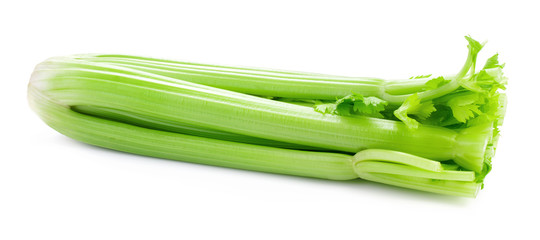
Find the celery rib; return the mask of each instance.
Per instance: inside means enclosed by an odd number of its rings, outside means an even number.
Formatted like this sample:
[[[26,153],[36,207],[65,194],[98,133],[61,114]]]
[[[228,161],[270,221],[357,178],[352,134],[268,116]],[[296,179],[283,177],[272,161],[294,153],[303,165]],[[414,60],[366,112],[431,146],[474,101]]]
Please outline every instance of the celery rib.
[[[318,113],[311,108],[274,101],[238,93],[193,84],[133,70],[99,64],[95,63],[87,68],[70,67],[71,62],[58,61],[45,64],[48,68],[38,67],[31,82],[40,86],[42,91],[66,105],[75,106],[85,105],[109,108],[156,117],[168,121],[173,121],[213,129],[218,129],[233,133],[272,140],[353,153],[370,148],[381,148],[406,152],[435,160],[446,160],[455,158],[460,149],[456,149],[455,139],[460,134],[454,130],[430,126],[422,126],[414,132],[408,129],[402,122],[365,117],[351,118]],[[86,62],[76,62],[76,66],[84,67]],[[471,160],[483,159],[483,155]]]
[[[223,89],[255,95],[291,98],[308,99],[333,100],[338,99],[353,93],[368,96],[376,96],[392,104],[400,104],[417,91],[421,99],[427,100],[439,97],[456,90],[462,78],[472,70],[474,73],[474,65],[479,49],[475,49],[469,46],[469,53],[463,66],[456,76],[445,78],[452,79],[450,83],[438,89],[423,91],[424,84],[433,78],[413,81],[403,80],[386,80],[377,78],[353,77],[348,77],[308,73],[304,73],[223,66],[181,62],[125,55],[78,55],[73,58],[99,63],[106,63],[140,70],[185,81],[201,84]]]
[[[296,74],[292,75],[266,73],[266,74],[253,73],[252,71],[232,71],[223,67],[216,70],[204,68],[195,68],[191,66],[176,66],[172,67],[168,65],[136,61],[132,60],[130,61],[105,58],[90,58],[86,57],[84,61],[101,62],[122,66],[190,82],[211,86],[218,88],[255,95],[293,98],[320,99],[334,100],[338,97],[347,95],[353,93],[357,93],[367,95],[378,95],[383,82],[381,79],[359,78],[351,78],[311,74],[307,75]]]
[[[29,87],[29,100],[32,107],[48,125],[63,134],[77,140],[94,145],[121,151],[162,158],[219,166],[274,173],[338,180],[346,180],[358,178],[351,167],[351,156],[347,154],[293,150],[254,145],[199,137],[145,128],[79,113],[45,96],[37,89]]]
[[[267,139],[253,137],[226,132],[212,129],[204,128],[187,124],[169,121],[164,121],[163,119],[155,118],[139,114],[124,112],[116,109],[112,109],[93,106],[72,106],[71,109],[77,112],[84,114],[98,117],[129,124],[141,127],[165,131],[216,139],[230,141],[260,145],[282,148],[306,150],[323,150],[325,149],[290,143],[275,141]]]
[[[74,111],[69,107],[58,103],[46,96],[30,85],[29,90],[29,102],[31,106],[47,124],[59,132],[74,139],[90,144],[111,149],[148,156],[218,166],[274,173],[337,180],[350,180],[358,178],[414,189],[450,195],[475,197],[477,184],[463,177],[465,173],[444,170],[438,179],[451,179],[447,180],[431,181],[425,177],[435,177],[426,173],[421,169],[439,169],[440,164],[434,161],[424,160],[415,156],[384,150],[365,150],[364,159],[372,159],[372,153],[382,153],[386,157],[380,162],[363,161],[360,165],[357,157],[363,153],[358,153],[355,157],[346,154],[285,149],[213,139],[145,128],[89,115]],[[415,164],[421,168],[388,168],[388,162],[395,162]],[[456,181],[470,181],[459,183]],[[387,169],[381,171],[381,167]]]

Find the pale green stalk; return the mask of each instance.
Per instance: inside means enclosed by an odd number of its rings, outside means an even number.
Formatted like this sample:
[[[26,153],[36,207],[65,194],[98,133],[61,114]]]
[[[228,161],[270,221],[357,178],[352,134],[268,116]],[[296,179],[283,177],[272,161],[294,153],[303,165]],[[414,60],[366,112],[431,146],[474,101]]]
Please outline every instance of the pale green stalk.
[[[425,191],[458,196],[475,197],[480,184],[474,182],[474,172],[460,171],[460,172],[444,170],[439,162],[429,160],[408,154],[385,150],[365,150],[353,156],[345,154],[284,149],[207,138],[145,128],[76,112],[71,107],[62,104],[46,95],[34,85],[30,85],[28,90],[29,104],[47,124],[61,133],[74,139],[94,145],[121,151],[155,157],[219,166],[291,175],[338,180],[351,180],[359,177],[369,180]]]
[[[95,55],[87,54],[74,56],[74,58],[87,61],[107,63],[127,67],[176,79],[253,95],[303,99],[335,100],[353,93],[365,96],[375,96],[395,105],[400,105],[413,94],[417,92],[420,99],[428,100],[442,96],[455,90],[460,86],[460,81],[470,72],[474,73],[474,67],[477,55],[481,48],[474,48],[475,41],[467,37],[469,44],[469,51],[467,59],[460,71],[454,76],[448,76],[444,78],[452,81],[441,88],[425,91],[424,86],[426,82],[438,76],[415,79],[386,80],[377,78],[355,77],[348,77],[310,73],[294,72],[249,68],[190,63],[126,55]]]
[[[44,94],[64,105],[72,107],[83,106],[94,106],[147,116],[167,122],[174,122],[254,137],[338,151],[355,153],[365,149],[377,148],[401,151],[436,160],[446,160],[453,159],[465,165],[469,169],[480,172],[483,166],[484,153],[489,137],[484,131],[470,130],[466,135],[454,130],[432,126],[421,126],[413,131],[400,122],[366,117],[358,117],[352,118],[319,113],[310,108],[261,98],[201,85],[122,67],[67,58],[57,58],[48,60],[36,68],[30,84]],[[463,143],[462,138],[470,138],[471,133],[479,141]]]

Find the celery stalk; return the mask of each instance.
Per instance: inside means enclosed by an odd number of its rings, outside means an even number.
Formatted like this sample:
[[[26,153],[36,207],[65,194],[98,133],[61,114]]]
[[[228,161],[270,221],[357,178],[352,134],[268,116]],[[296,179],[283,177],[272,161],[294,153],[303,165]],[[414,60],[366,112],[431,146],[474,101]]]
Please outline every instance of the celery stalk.
[[[354,92],[372,96],[378,96],[385,80],[374,78],[357,78],[309,73],[302,73],[245,68],[177,62],[164,60],[124,55],[79,55],[74,58],[95,62],[100,62],[127,67],[186,81],[253,95],[294,98],[334,100],[338,97],[342,97]]]
[[[364,149],[374,148],[401,151],[436,160],[445,160],[454,159],[467,164],[468,169],[481,172],[483,166],[486,143],[490,136],[483,132],[469,131],[468,135],[472,134],[477,138],[487,140],[461,144],[460,139],[466,137],[458,131],[440,127],[424,125],[413,131],[401,122],[367,117],[346,117],[317,113],[311,108],[271,100],[192,83],[127,68],[69,58],[53,58],[37,66],[30,83],[46,95],[68,106],[94,106],[118,110],[127,113],[134,113],[159,119],[229,132],[237,134],[314,147],[354,153]],[[472,152],[465,159],[462,152]]]
[[[474,172],[462,171],[447,171],[442,169],[440,163],[410,155],[386,150],[367,150],[360,152],[354,156],[340,153],[317,152],[277,148],[207,138],[151,129],[97,117],[77,112],[68,106],[58,103],[56,99],[51,99],[33,86],[28,89],[30,105],[47,124],[61,133],[74,139],[90,144],[115,150],[168,159],[234,168],[266,172],[336,180],[350,180],[359,178],[425,191],[456,196],[475,197],[481,184],[475,182],[473,178],[466,176],[474,176]],[[385,171],[381,171],[381,167],[373,164],[382,164]],[[394,168],[384,167],[391,163]],[[379,157],[374,158],[373,152]]]
[[[64,105],[58,103],[31,86],[29,92],[30,105],[47,124],[61,133],[74,139],[97,146],[133,153],[150,156],[227,167],[301,176],[340,180],[345,180],[357,178],[351,166],[351,156],[343,154],[294,150],[269,147],[225,141],[182,134],[145,128],[79,113]]]
[[[378,78],[356,77],[349,77],[328,75],[248,68],[191,63],[125,55],[89,55],[76,55],[75,58],[87,61],[107,63],[131,68],[181,80],[253,95],[306,99],[334,100],[353,93],[365,96],[375,96],[394,104],[402,104],[410,95],[423,90],[424,84],[436,77],[428,77],[418,80],[410,81],[406,79],[386,80]],[[444,77],[448,79],[452,79],[451,83],[438,89],[422,92],[419,97],[427,100],[442,96],[457,89],[461,78],[465,77],[471,70],[474,72],[474,64],[481,47],[474,48],[474,40],[468,38],[470,43],[468,57],[463,67],[457,75]]]
[[[141,127],[190,135],[223,140],[246,143],[290,149],[313,150],[324,150],[324,149],[308,146],[291,143],[283,142],[237,134],[206,128],[170,121],[165,121],[161,119],[142,115],[135,113],[124,112],[116,109],[104,108],[93,106],[81,106],[72,106],[71,110],[84,114],[122,122]]]

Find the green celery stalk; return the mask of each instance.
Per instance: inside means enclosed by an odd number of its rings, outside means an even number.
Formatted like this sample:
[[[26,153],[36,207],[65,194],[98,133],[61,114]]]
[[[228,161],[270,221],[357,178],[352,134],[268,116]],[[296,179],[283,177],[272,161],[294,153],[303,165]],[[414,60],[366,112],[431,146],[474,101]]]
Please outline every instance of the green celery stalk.
[[[253,95],[307,99],[323,99],[332,100],[355,92],[371,96],[378,96],[385,81],[377,78],[357,78],[318,74],[314,73],[302,73],[223,66],[179,62],[125,55],[77,55],[75,58],[93,62],[99,62],[132,68],[181,80]]]
[[[77,112],[67,105],[61,103],[58,99],[50,97],[35,84],[31,84],[28,89],[29,104],[47,124],[61,133],[72,138],[89,144],[126,152],[175,160],[235,168],[292,175],[337,180],[350,180],[360,178],[425,191],[458,196],[475,197],[481,184],[474,181],[474,172],[445,170],[440,163],[408,154],[387,150],[373,149],[362,151],[353,156],[348,154],[284,149],[206,138],[146,128]]]
[[[422,125],[415,130],[411,130],[401,122],[367,117],[345,117],[315,112],[313,108],[275,101],[180,80],[138,70],[105,63],[90,62],[82,59],[68,57],[50,59],[37,66],[30,83],[31,87],[36,89],[59,104],[71,107],[90,106],[117,110],[121,113],[150,117],[165,122],[173,122],[276,141],[346,152],[355,153],[365,149],[384,149],[404,152],[439,161],[452,159],[463,167],[481,173],[484,165],[486,147],[492,135],[490,126],[478,126],[458,131],[441,127]],[[128,117],[118,116],[116,120],[125,122]]]
[[[87,61],[107,63],[132,68],[181,80],[253,95],[305,99],[335,100],[353,93],[365,96],[375,96],[395,105],[399,105],[413,94],[418,92],[421,99],[428,100],[442,96],[455,90],[459,87],[460,80],[470,72],[474,72],[474,65],[477,55],[481,48],[476,41],[468,38],[469,44],[469,51],[467,59],[459,73],[445,78],[452,81],[444,86],[428,91],[424,91],[425,83],[437,77],[433,76],[414,79],[387,80],[378,78],[352,77],[295,72],[213,65],[182,62],[135,56],[102,54],[90,55],[91,54],[73,56],[74,58]]]
[[[116,109],[105,108],[94,106],[72,106],[71,110],[81,113],[102,118],[119,121],[133,125],[147,128],[190,135],[216,139],[260,145],[282,148],[308,150],[324,150],[319,148],[302,145],[291,143],[275,141],[267,139],[260,138],[226,132],[177,122],[167,121],[160,119],[135,113],[124,112]]]
[[[207,138],[145,128],[133,125],[84,114],[74,111],[69,107],[61,104],[45,95],[39,90],[31,86],[29,90],[29,101],[31,106],[46,123],[59,132],[74,139],[97,146],[143,155],[220,166],[292,175],[340,180],[354,179],[358,177],[351,167],[351,156],[343,154],[294,150],[283,149]]]

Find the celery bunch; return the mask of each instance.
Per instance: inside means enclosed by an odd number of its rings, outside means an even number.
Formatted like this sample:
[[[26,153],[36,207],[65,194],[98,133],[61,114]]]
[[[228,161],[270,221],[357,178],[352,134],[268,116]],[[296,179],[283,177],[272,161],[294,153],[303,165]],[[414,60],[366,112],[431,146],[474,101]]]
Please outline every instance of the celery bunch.
[[[34,71],[28,89],[30,105],[47,124],[61,133],[83,142],[107,148],[156,157],[251,170],[339,180],[362,179],[437,193],[472,197],[476,195],[490,169],[505,108],[505,95],[499,90],[504,88],[506,81],[496,55],[490,58],[481,70],[476,71],[476,57],[484,45],[467,36],[469,53],[465,64],[457,74],[449,76],[421,76],[400,80],[348,77],[308,73],[199,64],[123,55],[78,55],[51,58],[38,65]]]

